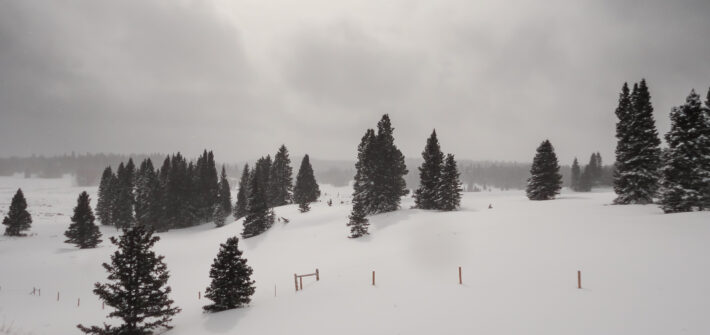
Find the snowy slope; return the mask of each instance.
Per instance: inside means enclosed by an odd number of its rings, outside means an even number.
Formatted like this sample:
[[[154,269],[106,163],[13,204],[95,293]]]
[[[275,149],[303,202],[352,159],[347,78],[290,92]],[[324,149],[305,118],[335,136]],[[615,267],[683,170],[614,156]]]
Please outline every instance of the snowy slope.
[[[645,334],[710,334],[710,287],[706,283],[710,273],[710,212],[665,215],[655,206],[608,206],[614,195],[610,192],[563,194],[558,201],[529,202],[522,191],[466,193],[461,211],[446,213],[407,209],[371,217],[371,236],[356,240],[348,239],[345,225],[350,205],[339,203],[338,193],[347,201],[348,188],[324,188],[324,200],[334,197],[333,208],[322,202],[313,205],[310,213],[300,214],[294,205],[277,208],[277,216],[289,218],[289,224],[278,223],[265,234],[239,243],[254,270],[257,289],[250,307],[216,314],[202,314],[198,293],[208,285],[208,270],[221,242],[241,231],[240,221],[217,229],[212,224],[160,234],[157,251],[166,256],[174,298],[183,311],[175,317],[170,335],[217,334]],[[61,242],[80,188],[72,187],[69,180],[43,180],[0,177],[0,210],[6,211],[15,188],[22,187],[35,221],[29,238],[0,237],[0,329],[11,328],[13,334],[75,334],[77,323],[97,324],[105,320],[100,301],[91,294],[93,282],[106,280],[100,263],[107,261],[114,247],[106,241],[96,250],[79,250]],[[311,273],[317,266],[322,279],[304,278],[304,291],[294,292],[293,273]],[[577,270],[582,270],[583,290],[577,289]],[[464,285],[458,285],[457,267],[462,265]],[[118,233],[114,229],[101,227],[105,237]],[[371,286],[371,270],[376,270],[377,286]],[[34,286],[42,289],[42,296],[29,294]],[[409,208],[413,202],[407,198],[402,208]]]

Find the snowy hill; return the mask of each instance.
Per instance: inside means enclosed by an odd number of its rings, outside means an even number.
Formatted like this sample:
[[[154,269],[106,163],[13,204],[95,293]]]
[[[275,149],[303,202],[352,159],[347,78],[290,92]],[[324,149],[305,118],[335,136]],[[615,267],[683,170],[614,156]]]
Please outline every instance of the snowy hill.
[[[321,202],[313,205],[310,213],[300,214],[294,205],[277,208],[277,216],[290,219],[289,223],[277,222],[269,232],[239,243],[254,272],[257,289],[249,308],[205,315],[200,308],[208,302],[197,297],[208,284],[208,271],[221,242],[241,232],[241,221],[217,229],[211,224],[163,233],[155,249],[164,256],[171,274],[172,297],[183,310],[174,319],[171,335],[220,334],[681,334],[710,334],[710,286],[706,284],[710,271],[710,212],[663,215],[656,206],[610,206],[613,192],[565,193],[557,201],[529,202],[522,191],[465,193],[460,211],[445,213],[410,209],[412,201],[406,198],[401,211],[371,217],[370,237],[354,240],[347,238],[348,188],[323,187],[323,201],[333,197],[332,208]],[[101,324],[107,312],[91,292],[95,281],[106,281],[102,266],[114,249],[107,239],[118,232],[103,226],[104,241],[98,249],[80,250],[62,242],[76,198],[83,188],[71,187],[69,179],[49,180],[2,177],[0,181],[0,210],[4,216],[16,187],[23,187],[34,222],[29,238],[0,237],[0,334],[77,334],[76,324]],[[311,273],[318,267],[321,281],[304,277],[304,291],[295,292],[293,273]],[[583,290],[577,289],[577,270],[581,270]],[[463,267],[463,285],[458,284],[458,266]],[[96,188],[89,189],[94,207]],[[372,286],[372,270],[376,270],[376,286]]]

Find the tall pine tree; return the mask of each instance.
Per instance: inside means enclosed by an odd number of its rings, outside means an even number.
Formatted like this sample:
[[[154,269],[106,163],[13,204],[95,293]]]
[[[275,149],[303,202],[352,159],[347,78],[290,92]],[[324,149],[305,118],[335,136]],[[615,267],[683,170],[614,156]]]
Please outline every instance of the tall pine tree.
[[[274,218],[272,213],[268,205],[266,193],[263,183],[260,179],[258,165],[257,163],[257,171],[254,177],[250,181],[249,195],[247,213],[243,226],[242,237],[247,238],[258,235],[266,231],[273,224]]]
[[[710,177],[710,172],[701,164],[709,157],[705,156],[710,146],[710,138],[705,136],[708,132],[707,116],[705,115],[699,95],[693,90],[687,98],[684,105],[673,109],[670,116],[671,120],[671,128],[665,137],[669,147],[664,156],[665,165],[662,170],[663,174],[660,201],[663,211],[667,213],[686,212],[704,208],[704,192]]]
[[[271,165],[269,179],[268,192],[269,202],[271,206],[281,206],[290,203],[292,199],[293,185],[291,161],[290,160],[288,151],[284,144],[282,145],[274,157],[273,164]]]
[[[558,161],[554,149],[549,140],[544,140],[538,148],[531,167],[531,176],[528,180],[528,184],[526,190],[527,195],[530,200],[547,200],[552,199],[560,192],[562,181],[562,177],[559,171]]]
[[[616,152],[617,158],[614,182],[614,187],[617,197],[613,202],[617,204],[644,204],[651,203],[658,187],[660,160],[660,140],[655,125],[649,91],[645,80],[641,80],[640,84],[635,84],[630,96],[626,83],[623,87],[616,113],[619,120],[617,124],[617,147]]]
[[[247,210],[249,194],[248,195],[249,184],[249,180],[250,170],[248,164],[245,164],[242,173],[239,184],[239,188],[237,194],[237,198],[236,203],[234,207],[234,216],[237,220],[243,217],[247,214]]]
[[[580,186],[581,170],[577,159],[575,156],[571,169],[571,176],[570,187],[572,190],[577,192],[580,191]]]
[[[122,162],[117,169],[117,184],[115,197],[112,214],[112,218],[114,225],[118,228],[126,228],[131,226],[135,222],[133,210],[134,206],[133,183],[133,179],[135,170],[131,159],[129,160],[129,164],[125,165]]]
[[[372,202],[373,214],[394,211],[400,208],[401,197],[407,195],[408,191],[404,177],[408,172],[405,162],[404,156],[394,143],[393,128],[389,117],[386,113],[378,123],[378,128],[377,135],[374,142],[375,143],[373,156],[374,160],[374,182],[372,186]]]
[[[242,252],[238,248],[238,237],[231,237],[225,243],[220,245],[220,249],[212,265],[209,275],[212,280],[210,285],[205,291],[205,297],[213,301],[213,303],[203,307],[205,311],[212,312],[217,312],[242,307],[246,305],[251,301],[251,297],[255,291],[254,282],[251,278],[253,271],[251,267],[247,264],[247,259],[242,257]]]
[[[96,213],[100,222],[104,225],[112,225],[113,223],[111,217],[113,209],[112,209],[116,192],[116,177],[109,165],[103,172],[98,190],[98,199],[96,209]]]
[[[27,202],[21,189],[18,189],[12,199],[10,207],[7,216],[4,216],[3,223],[6,227],[4,235],[9,236],[25,236],[22,232],[29,229],[32,222],[32,218],[30,214],[27,210]]]
[[[457,209],[460,205],[462,194],[462,190],[461,183],[459,179],[459,174],[456,161],[453,154],[447,154],[442,171],[439,186],[438,184],[437,208],[446,211],[451,211]]]
[[[420,187],[414,192],[415,207],[422,209],[440,209],[439,202],[439,191],[442,180],[442,169],[444,165],[444,156],[441,151],[437,136],[435,129],[428,139],[424,151],[422,152],[423,162],[419,168],[420,180]]]
[[[219,207],[220,215],[214,217],[214,221],[220,219],[223,221],[232,211],[231,187],[230,187],[225,168],[226,167],[222,166],[219,183],[218,204],[215,208]]]
[[[173,316],[179,312],[179,308],[173,306],[173,301],[169,297],[171,289],[167,284],[169,273],[163,260],[165,256],[157,256],[152,248],[159,238],[153,235],[152,231],[142,226],[134,226],[124,231],[120,238],[111,237],[111,242],[119,248],[111,257],[111,264],[104,263],[103,266],[109,274],[108,277],[109,283],[96,283],[94,293],[109,306],[115,309],[108,314],[108,318],[121,318],[122,324],[118,326],[109,325],[86,327],[78,324],[79,329],[88,334],[152,334],[154,330],[163,328],[168,329],[172,328],[169,324]]]
[[[102,234],[94,222],[95,218],[92,210],[90,206],[90,199],[88,193],[84,191],[79,196],[77,200],[77,205],[74,209],[74,214],[71,219],[72,222],[65,234],[68,239],[64,242],[67,243],[73,244],[82,249],[87,248],[93,248],[103,241],[101,239]]]
[[[157,230],[159,224],[161,209],[159,180],[151,160],[148,158],[141,163],[136,176],[135,199],[136,197],[135,208],[136,224],[147,225]]]
[[[304,209],[308,203],[316,201],[320,195],[320,189],[315,179],[313,170],[307,153],[302,160],[297,177],[293,195],[294,202],[298,204]]]

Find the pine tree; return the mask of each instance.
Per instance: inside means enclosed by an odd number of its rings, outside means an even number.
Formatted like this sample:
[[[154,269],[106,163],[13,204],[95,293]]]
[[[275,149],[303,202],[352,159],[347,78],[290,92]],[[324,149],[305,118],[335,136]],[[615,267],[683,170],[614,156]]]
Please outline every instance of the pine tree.
[[[242,237],[247,238],[258,235],[266,231],[273,223],[274,219],[273,215],[268,206],[265,190],[258,174],[258,163],[257,166],[257,173],[250,181],[249,195],[247,213],[244,223]]]
[[[230,187],[225,168],[223,165],[222,168],[219,183],[218,202],[225,217],[229,215],[232,211],[231,187]]]
[[[217,227],[221,227],[225,225],[226,218],[229,212],[225,211],[222,207],[222,205],[223,204],[219,203],[215,205],[212,216],[213,217],[213,221]]]
[[[655,125],[649,91],[644,79],[637,85],[635,84],[632,93],[622,102],[624,95],[623,91],[617,111],[621,125],[617,124],[617,137],[619,141],[617,145],[617,161],[615,179],[615,190],[618,196],[613,202],[617,204],[644,204],[651,203],[658,187],[660,163],[660,140]]]
[[[133,210],[134,202],[133,187],[134,167],[131,159],[129,160],[129,164],[124,166],[122,162],[117,169],[117,184],[114,204],[113,205],[112,218],[114,225],[118,228],[126,228],[131,226],[135,222]]]
[[[154,226],[155,230],[159,232],[167,231],[171,226],[171,222],[169,221],[168,204],[168,196],[167,192],[168,188],[168,177],[171,173],[171,160],[169,154],[164,160],[162,166],[156,173],[158,181],[157,192],[157,196],[154,200],[154,204],[156,205],[157,213],[157,220]]]
[[[96,209],[96,213],[100,222],[104,225],[112,225],[113,223],[111,216],[113,210],[112,208],[114,201],[114,196],[116,193],[115,187],[116,185],[115,181],[116,177],[113,172],[110,166],[107,166],[103,172],[98,191],[98,199]]]
[[[703,208],[705,199],[703,193],[710,177],[710,173],[702,164],[703,160],[708,158],[704,156],[710,146],[710,138],[706,138],[708,124],[699,95],[693,90],[687,98],[685,105],[671,109],[671,130],[664,136],[669,147],[664,156],[665,165],[662,170],[663,174],[660,201],[663,211],[667,213],[685,212]]]
[[[237,199],[236,203],[234,207],[234,216],[236,220],[237,220],[243,217],[247,214],[247,209],[249,194],[248,196],[249,182],[249,178],[250,172],[248,164],[245,164],[241,177],[239,184],[239,189],[237,193]]]
[[[10,207],[7,216],[4,217],[3,223],[6,227],[4,235],[9,236],[25,236],[22,232],[29,229],[32,222],[32,218],[30,214],[27,210],[27,202],[21,189],[18,189],[12,199]]]
[[[84,191],[78,196],[77,205],[74,209],[74,214],[71,219],[72,223],[64,234],[68,239],[64,242],[67,243],[74,244],[81,249],[88,248],[93,248],[103,241],[99,238],[103,236],[94,222],[95,218],[92,210],[90,206],[90,199],[88,193]]]
[[[156,329],[164,328],[168,329],[172,328],[169,324],[173,316],[181,310],[177,307],[173,307],[173,301],[169,297],[171,289],[167,284],[169,273],[163,260],[165,256],[156,256],[152,248],[159,238],[153,235],[152,231],[142,226],[135,226],[124,230],[119,239],[111,237],[110,241],[119,248],[111,257],[111,264],[104,263],[103,266],[109,274],[108,277],[109,283],[96,283],[93,292],[110,307],[115,310],[108,314],[108,318],[120,318],[123,323],[119,326],[113,326],[104,324],[103,328],[98,326],[86,327],[78,324],[79,329],[88,334],[150,334]]]
[[[375,141],[376,137],[373,129],[368,129],[362,139],[358,147],[358,159],[356,165],[356,175],[354,176],[353,193],[353,204],[358,203],[361,207],[361,211],[366,215],[375,211],[374,180],[375,169],[374,154]]]
[[[580,184],[581,172],[579,164],[577,159],[575,156],[571,169],[571,179],[570,188],[574,191],[579,192],[580,190]]]
[[[136,175],[135,198],[136,198],[135,207],[135,218],[137,224],[146,225],[157,229],[159,225],[161,208],[160,199],[160,187],[158,177],[151,161],[149,158],[142,162]]]
[[[386,113],[379,122],[377,135],[374,142],[374,150],[373,155],[375,172],[373,176],[372,197],[373,214],[394,211],[400,208],[401,197],[407,195],[408,191],[404,177],[408,172],[404,159],[404,156],[394,143],[393,130],[389,116]]]
[[[446,211],[453,211],[459,207],[462,195],[462,190],[457,164],[453,154],[447,154],[441,174],[441,178],[438,187],[436,203],[436,208]]]
[[[219,188],[218,181],[218,177],[213,152],[204,150],[202,155],[198,159],[196,163],[192,165],[192,169],[188,168],[188,173],[191,177],[192,183],[191,187],[195,188],[192,194],[191,201],[199,221],[206,222],[211,221],[214,208],[218,201]]]
[[[205,311],[212,312],[217,312],[242,307],[246,305],[251,301],[251,296],[255,293],[254,280],[250,279],[253,271],[247,263],[247,259],[242,257],[242,252],[238,248],[238,237],[231,237],[225,243],[220,245],[220,250],[212,265],[209,276],[212,280],[210,285],[205,291],[205,297],[213,301],[213,303],[203,307]]]
[[[444,164],[444,156],[441,151],[435,129],[428,139],[424,151],[422,152],[423,162],[419,168],[420,180],[420,186],[415,192],[414,196],[416,208],[425,209],[442,209],[439,205],[439,191],[442,180],[442,171]]]
[[[264,194],[266,198],[267,205],[269,208],[273,207],[267,194],[269,187],[270,174],[272,163],[270,155],[265,156],[258,159],[253,170],[254,177],[259,184],[259,188]]]
[[[531,167],[531,176],[528,180],[528,183],[526,191],[527,195],[530,200],[547,200],[552,199],[560,192],[562,181],[562,177],[559,172],[559,167],[557,157],[549,140],[544,140],[538,148]]]
[[[369,221],[366,217],[366,213],[362,203],[354,198],[352,204],[353,205],[352,209],[347,226],[350,227],[350,238],[358,238],[368,234]]]
[[[302,160],[298,173],[295,187],[293,193],[293,198],[295,203],[299,204],[301,209],[311,207],[304,205],[317,200],[320,196],[320,189],[315,179],[313,170],[307,153]]]
[[[170,168],[166,177],[166,181],[163,207],[164,209],[164,219],[166,223],[166,228],[182,228],[191,226],[199,222],[199,214],[194,201],[196,192],[193,179],[195,178],[194,167],[190,167],[184,157],[179,152],[171,157]]]
[[[273,164],[271,165],[269,179],[268,192],[269,202],[271,206],[281,206],[289,203],[291,200],[293,190],[292,169],[288,151],[284,144],[282,145],[274,157]]]

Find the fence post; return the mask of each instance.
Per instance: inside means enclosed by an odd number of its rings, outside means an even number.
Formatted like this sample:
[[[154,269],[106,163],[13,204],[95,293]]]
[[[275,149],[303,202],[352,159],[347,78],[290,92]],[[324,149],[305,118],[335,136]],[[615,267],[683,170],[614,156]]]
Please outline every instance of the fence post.
[[[303,288],[302,281],[302,277],[299,277],[300,290],[304,289]]]
[[[581,283],[581,271],[579,270],[577,271],[578,277],[578,289],[581,289],[582,288]]]
[[[198,291],[198,300],[202,299],[201,298],[201,291]]]
[[[458,268],[459,280],[459,284],[462,285],[462,268],[460,265]]]
[[[80,305],[80,298],[78,298],[77,301],[77,307],[81,306]]]
[[[294,273],[294,280],[295,286],[295,290],[298,291],[298,283],[297,274]]]
[[[60,293],[58,290],[57,295],[57,301],[58,303],[60,297]]]
[[[375,270],[373,270],[372,273],[372,286],[375,286],[376,281],[375,280]]]
[[[316,280],[319,281],[319,271],[316,267],[315,275],[316,273]]]

